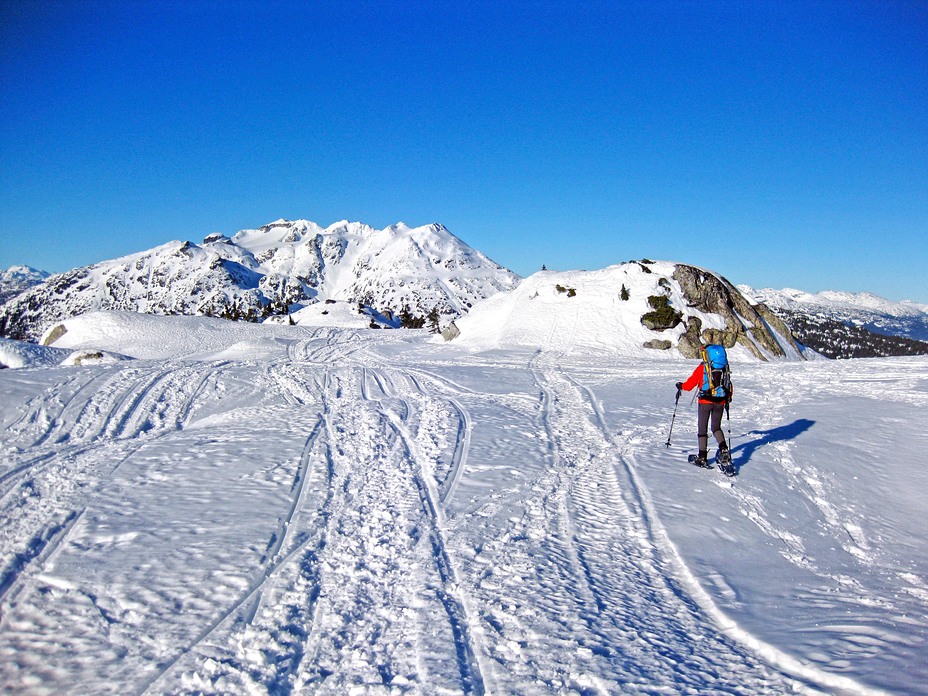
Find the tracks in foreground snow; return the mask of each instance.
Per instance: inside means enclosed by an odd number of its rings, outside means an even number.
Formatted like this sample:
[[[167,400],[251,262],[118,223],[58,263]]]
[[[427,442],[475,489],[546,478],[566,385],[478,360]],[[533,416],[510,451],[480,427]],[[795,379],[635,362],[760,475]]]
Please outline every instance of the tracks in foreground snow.
[[[428,395],[414,376],[390,368],[330,368],[320,380],[319,369],[302,362],[272,367],[269,383],[291,394],[285,400],[302,406],[313,401],[322,404],[320,418],[305,447],[288,509],[268,549],[269,565],[236,603],[208,626],[148,688],[152,694],[176,690],[257,689],[280,693],[311,691],[346,693],[353,689],[445,690],[454,693],[486,693],[489,684],[480,663],[484,653],[472,631],[473,620],[445,539],[442,498],[450,496],[458,470],[466,460],[467,431],[457,407]],[[440,468],[442,484],[435,478]]]
[[[632,451],[609,433],[595,394],[546,359],[504,368],[515,386],[508,391],[483,373],[466,388],[468,376],[431,367],[355,363],[366,347],[356,335],[328,332],[292,345],[289,360],[256,364],[141,366],[101,371],[37,398],[3,437],[18,459],[5,472],[5,511],[18,509],[12,501],[34,479],[50,515],[24,505],[20,537],[27,550],[0,589],[17,613],[17,630],[50,607],[52,620],[73,619],[94,638],[68,636],[67,651],[47,655],[61,684],[88,666],[67,663],[84,649],[88,659],[111,659],[113,683],[150,692],[349,692],[353,689],[427,693],[583,692],[713,690],[735,693],[782,692],[797,685],[751,647],[727,635],[724,617],[714,616],[679,568],[635,470]],[[186,555],[153,571],[131,553],[142,519],[160,526],[147,538]],[[161,500],[146,491],[158,486],[206,508],[183,526],[165,514],[151,519]],[[158,588],[129,588],[103,586],[109,577],[164,581]],[[77,487],[57,494],[43,483],[72,477]],[[81,566],[86,556],[109,571],[98,578]],[[208,588],[183,593],[194,576]],[[85,574],[81,583],[64,581],[65,571]],[[110,531],[125,516],[131,533]],[[30,634],[21,645],[46,645]],[[162,615],[145,615],[162,602]],[[259,427],[268,441],[254,443]],[[212,497],[212,485],[229,487]],[[136,564],[121,571],[123,557]]]
[[[537,386],[537,422],[547,444],[547,465],[527,489],[526,512],[517,520],[511,519],[503,533],[482,546],[485,570],[474,578],[475,591],[481,605],[494,659],[505,664],[509,672],[506,688],[517,692],[542,683],[547,690],[709,689],[758,692],[788,688],[788,682],[723,634],[697,608],[674,580],[672,570],[653,544],[639,494],[623,476],[612,441],[597,422],[592,400],[554,365],[537,359],[530,368]],[[521,600],[524,596],[534,597],[529,605]]]

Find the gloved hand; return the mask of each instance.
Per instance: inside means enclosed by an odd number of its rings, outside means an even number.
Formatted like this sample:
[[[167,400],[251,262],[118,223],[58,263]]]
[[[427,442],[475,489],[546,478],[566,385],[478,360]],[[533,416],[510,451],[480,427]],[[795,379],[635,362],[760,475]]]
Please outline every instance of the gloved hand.
[[[678,391],[682,390],[683,384],[682,382],[677,382],[675,386]]]

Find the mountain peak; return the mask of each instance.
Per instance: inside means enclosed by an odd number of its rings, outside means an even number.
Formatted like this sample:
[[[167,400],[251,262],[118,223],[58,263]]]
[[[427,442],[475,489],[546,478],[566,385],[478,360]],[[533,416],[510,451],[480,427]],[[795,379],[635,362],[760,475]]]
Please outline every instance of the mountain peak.
[[[397,316],[404,309],[421,318],[436,308],[446,322],[467,312],[474,303],[490,295],[514,288],[520,277],[485,257],[437,224],[413,229],[401,222],[381,231],[362,223],[343,220],[323,228],[312,221],[279,219],[255,229],[240,230],[230,238],[218,232],[208,235],[201,246],[188,242],[174,241],[143,252],[71,271],[34,287],[0,309],[0,334],[18,338],[38,338],[50,323],[93,310],[120,309],[146,313],[187,314],[258,320],[273,315],[286,315],[333,297]]]

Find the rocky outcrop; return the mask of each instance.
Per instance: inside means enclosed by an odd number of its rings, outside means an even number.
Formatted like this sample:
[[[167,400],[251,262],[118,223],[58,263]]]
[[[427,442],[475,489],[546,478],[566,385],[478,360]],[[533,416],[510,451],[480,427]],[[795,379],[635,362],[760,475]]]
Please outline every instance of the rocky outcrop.
[[[40,342],[40,345],[47,346],[53,345],[56,341],[67,333],[67,327],[63,324],[57,324],[48,330],[43,336]]]
[[[703,313],[721,316],[725,324],[725,328],[702,328],[702,321],[697,317],[690,317],[686,325],[686,330],[679,340],[678,347],[684,356],[690,358],[698,357],[701,346],[707,343],[718,343],[730,348],[736,345],[743,346],[759,359],[766,360],[768,355],[774,357],[783,357],[785,353],[776,334],[798,351],[787,327],[772,314],[765,306],[752,304],[726,279],[696,267],[678,264],[673,274],[688,304]]]
[[[445,341],[449,341],[453,340],[459,336],[461,332],[456,323],[452,321],[450,324],[441,331],[441,335]]]
[[[654,295],[648,297],[648,302],[652,310],[641,317],[641,323],[647,328],[653,331],[662,331],[676,327],[682,322],[682,314],[671,307],[669,297],[662,295]]]

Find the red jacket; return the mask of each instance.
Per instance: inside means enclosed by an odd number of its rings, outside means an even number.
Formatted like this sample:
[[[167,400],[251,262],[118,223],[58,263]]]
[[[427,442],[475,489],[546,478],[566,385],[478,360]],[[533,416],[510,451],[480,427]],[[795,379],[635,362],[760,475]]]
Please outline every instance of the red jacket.
[[[681,389],[689,391],[695,388],[701,388],[705,371],[705,365],[701,362],[694,370],[690,377],[683,383]],[[699,398],[697,403],[712,404],[720,403],[710,398]],[[733,389],[732,387],[728,396],[727,400],[731,400]]]

